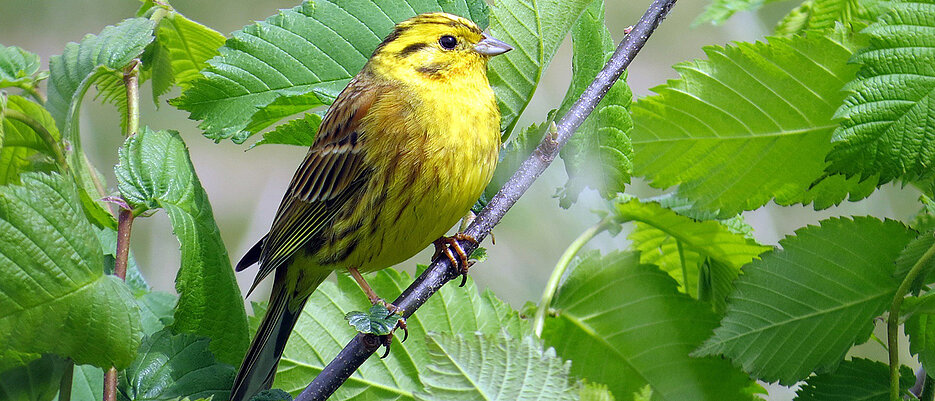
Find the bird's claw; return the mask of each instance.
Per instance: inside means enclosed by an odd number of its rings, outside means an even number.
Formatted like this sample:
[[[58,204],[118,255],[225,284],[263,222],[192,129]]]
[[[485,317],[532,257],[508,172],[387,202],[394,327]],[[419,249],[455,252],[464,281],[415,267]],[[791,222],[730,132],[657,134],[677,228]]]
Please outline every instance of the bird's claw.
[[[462,277],[462,281],[459,287],[463,287],[465,285],[469,268],[474,264],[473,261],[469,261],[469,257],[459,244],[458,240],[464,240],[477,245],[478,241],[469,235],[462,233],[457,233],[450,237],[442,237],[433,242],[435,246],[435,252],[433,256],[433,260],[443,254],[447,257],[451,264],[459,269]]]
[[[385,348],[385,352],[379,359],[384,359],[389,355],[390,349],[394,335],[395,330],[400,329],[400,328],[404,330],[404,336],[400,343],[404,343],[408,339],[409,334],[405,318],[400,317],[397,322],[397,324],[392,333],[391,332],[383,338],[382,344]],[[397,307],[393,306],[394,310]]]

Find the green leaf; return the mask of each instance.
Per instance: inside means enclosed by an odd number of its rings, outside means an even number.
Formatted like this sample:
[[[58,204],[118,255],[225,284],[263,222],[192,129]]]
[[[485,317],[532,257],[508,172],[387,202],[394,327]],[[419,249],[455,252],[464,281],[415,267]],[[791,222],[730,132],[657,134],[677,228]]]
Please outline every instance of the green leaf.
[[[445,286],[412,316],[407,319],[409,338],[405,343],[394,342],[386,359],[370,358],[361,367],[330,399],[335,400],[361,399],[412,400],[415,392],[424,390],[419,376],[431,360],[426,343],[426,332],[436,332],[469,334],[476,332],[491,335],[505,331],[516,339],[531,333],[528,323],[520,319],[518,313],[488,291],[479,293],[470,277],[465,287]],[[314,292],[299,319],[280,362],[274,385],[296,395],[306,387],[310,378],[318,374],[357,332],[344,319],[347,312],[369,308],[370,302],[354,281],[346,275],[338,275],[337,283],[325,282]],[[391,301],[413,281],[408,275],[391,269],[385,269],[366,278],[379,295]]]
[[[306,113],[303,118],[294,119],[277,127],[272,131],[264,133],[262,139],[251,146],[250,149],[260,145],[269,144],[282,144],[302,146],[308,147],[312,145],[322,119],[322,115],[318,113]]]
[[[723,354],[759,379],[789,384],[805,378],[812,372],[821,373],[834,369],[852,345],[864,341],[870,333],[874,318],[887,309],[900,283],[893,276],[893,264],[900,252],[914,236],[912,230],[893,220],[881,221],[871,217],[856,217],[852,219],[835,218],[822,221],[819,227],[809,226],[780,241],[782,249],[765,254],[760,259],[745,266],[730,298],[726,315],[712,337],[696,351],[697,356]]]
[[[922,234],[911,241],[901,252],[896,260],[896,265],[894,277],[901,279],[905,277],[914,266],[918,262],[922,259],[926,252],[935,247],[935,232],[930,231]],[[922,289],[923,285],[931,282],[929,276],[935,267],[935,258],[930,258],[924,266],[912,284],[911,291],[917,295]]]
[[[872,20],[867,9],[862,6],[858,0],[806,0],[780,21],[775,30],[775,34],[781,36],[791,36],[803,33],[808,30],[818,30],[831,31],[838,22],[851,26],[850,31],[856,31],[868,25]]]
[[[104,270],[105,274],[114,274],[115,268],[116,249],[117,241],[117,231],[109,228],[103,228],[98,231],[98,237],[101,243],[102,251],[104,258]],[[128,259],[128,266],[126,274],[125,281],[132,291],[135,297],[140,297],[147,294],[152,290],[141,273],[131,249]]]
[[[716,221],[698,221],[680,215],[653,202],[645,203],[634,199],[624,202],[617,202],[615,206],[617,218],[623,221],[634,221],[637,227],[627,236],[633,243],[634,248],[640,251],[640,262],[646,264],[655,264],[678,281],[683,291],[690,295],[697,296],[699,272],[706,259],[714,260],[715,264],[708,263],[707,272],[706,278],[716,279],[711,284],[722,290],[731,288],[730,284],[739,273],[740,267],[754,260],[757,256],[772,248],[757,244],[755,240],[733,232],[727,227]],[[715,292],[711,299],[719,310],[724,303],[727,293]]]
[[[59,169],[56,165],[57,151],[61,151],[59,146],[61,139],[59,132],[48,111],[40,105],[20,96],[10,96],[0,100],[0,185],[14,184],[19,183],[19,176],[22,172],[33,171],[47,172]],[[32,120],[45,129],[49,136],[48,141],[32,127],[21,120],[3,114],[11,112],[20,114],[24,117]]]
[[[144,334],[151,335],[171,325],[174,321],[174,310],[179,298],[173,294],[162,292],[150,292],[138,297],[137,302],[141,311],[141,322]]]
[[[47,354],[38,359],[32,361],[27,365],[8,370],[0,373],[0,399],[7,401],[48,401],[53,399],[59,391],[63,372],[68,361],[56,356]]]
[[[930,129],[935,113],[935,40],[935,1],[891,1],[889,12],[880,17],[879,21],[862,32],[871,38],[869,46],[856,54],[852,60],[862,65],[856,78],[845,87],[849,93],[835,115],[844,120],[834,134],[835,147],[828,156],[830,162],[829,171],[869,179],[879,174],[879,184],[898,179],[913,181],[931,175],[930,167],[935,161],[935,131]]]
[[[191,20],[171,8],[160,21],[155,31],[156,37],[155,41],[148,51],[149,60],[144,60],[144,71],[149,71],[152,76],[153,94],[153,100],[158,104],[158,98],[169,90],[174,83],[184,89],[190,88],[192,81],[202,76],[199,72],[207,66],[207,60],[219,55],[218,48],[224,44],[225,39],[222,34],[197,22]]]
[[[543,136],[549,128],[555,114],[556,110],[552,110],[548,114],[547,120],[539,124],[533,124],[514,135],[501,148],[499,154],[499,161],[490,182],[486,188],[484,193],[472,210],[476,213],[480,212],[486,204],[487,200],[491,199],[511,177],[521,165],[532,153],[540,142]]]
[[[488,75],[489,81],[495,92],[502,117],[501,124],[505,140],[512,131],[522,113],[528,105],[545,69],[549,64],[557,49],[579,16],[593,0],[500,0],[491,9],[490,31],[492,36],[504,41],[512,46],[514,50],[491,59],[489,63]]]
[[[575,202],[582,189],[587,186],[598,190],[607,199],[622,191],[628,182],[632,168],[633,151],[628,134],[633,126],[629,111],[632,94],[626,83],[626,73],[609,90],[593,112],[582,124],[560,153],[569,178],[560,194],[560,205],[566,208]],[[592,81],[615,50],[613,40],[604,23],[604,0],[595,0],[572,27],[572,40],[574,47],[572,66],[572,80],[558,113],[564,115]]]
[[[291,395],[279,389],[271,389],[262,391],[256,395],[251,398],[251,401],[292,401],[293,399]]]
[[[920,363],[928,370],[935,366],[935,315],[927,313],[915,313],[905,323],[905,330],[909,337],[910,342],[909,347],[910,354],[916,355]]]
[[[607,385],[596,383],[587,382],[580,386],[579,395],[579,399],[582,401],[615,401],[614,397]],[[645,389],[651,393],[650,387],[646,385]],[[649,401],[650,397],[646,397],[645,400]]]
[[[122,86],[122,74],[120,70],[142,54],[143,50],[153,39],[153,21],[141,18],[130,18],[115,26],[107,26],[97,35],[86,35],[80,43],[67,43],[62,55],[50,57],[50,80],[48,84],[48,99],[46,106],[71,147],[66,156],[79,187],[79,195],[86,210],[93,222],[103,227],[117,228],[108,208],[97,200],[103,197],[106,184],[100,174],[88,161],[82,147],[78,121],[81,104],[85,94],[92,84],[96,84],[103,99],[116,105],[123,117],[122,124],[126,119],[126,92]]]
[[[400,316],[392,313],[384,306],[378,304],[370,307],[368,312],[352,311],[345,314],[345,318],[351,326],[361,333],[371,333],[377,335],[386,335],[391,333],[396,326]]]
[[[647,178],[654,187],[664,188],[679,185],[678,196],[692,200],[696,208],[718,212],[722,218],[732,216],[741,211],[756,209],[773,199],[781,205],[814,201],[816,206],[840,203],[848,191],[857,192],[858,181],[831,176],[812,188],[824,173],[825,157],[831,146],[830,137],[837,124],[831,117],[844,96],[840,88],[854,76],[857,67],[846,64],[857,44],[843,32],[825,36],[814,34],[789,38],[769,38],[767,43],[741,43],[726,47],[711,46],[703,48],[709,59],[679,64],[674,67],[682,78],[653,89],[658,95],[642,99],[633,106],[635,125],[632,135],[635,152],[635,173]]]
[[[766,4],[778,1],[780,0],[714,0],[705,10],[692,24],[710,23],[714,25],[718,25],[724,22],[731,17],[734,13],[746,11],[754,11]]]
[[[57,175],[26,174],[21,176],[22,186],[0,186],[0,277],[5,277],[0,282],[0,356],[9,351],[32,353],[52,353],[72,358],[76,363],[123,367],[133,359],[141,337],[138,309],[128,288],[119,278],[103,275],[103,257],[97,235],[84,216],[70,179]]]
[[[38,55],[15,46],[4,46],[0,43],[0,88],[13,86],[20,87],[27,87],[31,88],[35,86],[40,66],[40,59]]]
[[[888,401],[890,387],[888,366],[883,363],[861,358],[854,359],[842,362],[834,372],[821,374],[809,377],[796,393],[795,401],[851,401],[855,400],[878,401]],[[900,388],[902,396],[907,395],[907,390],[915,383],[915,376],[910,368],[903,365],[900,369]]]
[[[209,339],[188,334],[173,334],[171,330],[166,329],[144,339],[136,359],[119,377],[118,388],[118,400],[125,401],[174,400],[182,396],[194,399],[212,397],[219,400],[228,400],[235,373],[233,366],[215,362],[214,356],[208,349]]]
[[[603,257],[593,251],[582,258],[557,293],[552,305],[556,315],[546,319],[542,337],[563,358],[573,361],[571,372],[573,376],[608,385],[617,399],[629,400],[648,383],[652,388],[654,400],[752,400],[745,390],[751,381],[747,376],[720,358],[691,358],[688,354],[708,336],[717,323],[717,317],[704,305],[677,291],[677,283],[654,266],[640,265],[638,253],[612,253]]]
[[[221,362],[238,365],[244,355],[249,341],[246,317],[239,288],[234,277],[228,254],[214,220],[210,202],[196,175],[186,147],[178,133],[173,131],[153,131],[144,127],[138,134],[128,139],[119,151],[119,163],[115,168],[120,194],[138,213],[151,209],[161,208],[168,214],[174,233],[181,244],[181,264],[176,281],[176,290],[180,295],[172,327],[179,332],[197,334],[211,339],[211,349]]]
[[[454,335],[447,333],[433,333],[428,336],[427,341],[431,361],[421,378],[425,386],[425,394],[417,394],[415,399],[424,400],[577,400],[577,394],[569,383],[568,375],[570,364],[557,357],[553,349],[543,350],[540,340],[527,336],[522,339],[514,339],[504,334],[495,337],[478,333],[465,335]]]
[[[103,400],[104,369],[89,365],[74,366],[73,376],[71,400],[78,401],[90,401]],[[55,399],[55,401],[62,397],[60,393]]]
[[[220,49],[220,56],[208,61],[208,67],[202,72],[205,77],[194,80],[182,96],[170,101],[175,107],[191,112],[190,119],[203,120],[199,126],[208,138],[218,141],[229,138],[238,144],[279,119],[319,106],[330,104],[347,83],[363,66],[379,43],[391,32],[394,25],[418,13],[433,11],[445,11],[467,17],[486,27],[486,5],[480,0],[416,0],[406,3],[398,0],[377,4],[370,2],[338,2],[334,0],[317,0],[286,10],[261,22],[249,25],[234,33]],[[262,112],[277,102],[284,102],[292,107],[277,107],[275,113],[260,116]]]

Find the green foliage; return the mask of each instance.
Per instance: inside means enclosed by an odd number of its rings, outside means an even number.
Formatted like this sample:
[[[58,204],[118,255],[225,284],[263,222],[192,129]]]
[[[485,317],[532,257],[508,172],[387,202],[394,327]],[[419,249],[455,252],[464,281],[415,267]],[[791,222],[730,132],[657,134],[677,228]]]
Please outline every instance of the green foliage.
[[[377,304],[370,307],[367,312],[356,311],[352,311],[345,314],[345,318],[351,326],[361,333],[371,333],[377,335],[386,335],[391,333],[396,326],[400,316],[390,312],[385,306]]]
[[[935,31],[935,1],[893,1],[889,11],[862,33],[870,37],[870,45],[855,55],[854,60],[862,66],[856,78],[845,87],[849,93],[835,116],[844,120],[834,135],[835,147],[829,155],[829,171],[871,179],[879,175],[879,182],[884,183],[898,179],[910,181],[932,176],[930,169],[935,160],[935,135],[931,129],[935,107]]]
[[[192,81],[201,76],[199,72],[207,66],[207,60],[219,54],[218,48],[224,44],[225,39],[223,35],[214,30],[187,18],[168,6],[165,16],[159,20],[155,30],[155,41],[143,56],[143,69],[152,77],[153,99],[158,105],[158,98],[169,90],[174,83],[183,89],[190,89]]]
[[[771,248],[757,244],[754,240],[733,232],[726,226],[716,221],[696,221],[651,202],[643,203],[636,199],[621,201],[616,202],[616,215],[619,220],[636,222],[636,227],[628,237],[633,243],[633,248],[640,251],[640,263],[655,264],[677,280],[685,293],[699,297],[699,277],[702,270],[708,273],[705,277],[709,279],[707,288],[714,291],[707,293],[717,310],[723,310],[728,292],[733,288],[729,285],[739,274],[740,268]]]
[[[694,24],[708,23],[717,24],[721,24],[731,17],[735,13],[745,11],[753,11],[769,3],[775,2],[780,0],[712,0],[712,3],[706,8],[705,12],[696,19]]]
[[[293,399],[291,395],[279,389],[273,389],[269,390],[265,390],[252,397],[250,401],[292,401]]]
[[[27,365],[8,370],[0,373],[0,399],[7,401],[44,401],[51,400],[58,392],[61,379],[67,362],[61,358],[47,354],[38,359],[31,361]]]
[[[697,355],[723,354],[759,379],[789,384],[804,379],[813,371],[820,373],[833,370],[853,344],[865,341],[873,325],[872,319],[886,309],[893,298],[899,283],[893,276],[893,264],[900,252],[913,237],[912,231],[900,223],[891,220],[881,221],[871,217],[856,217],[852,220],[836,218],[822,221],[820,226],[811,226],[798,230],[795,235],[780,241],[782,249],[765,254],[762,259],[746,265],[730,297],[726,315],[712,337],[697,351]]]
[[[437,0],[414,0],[407,4],[399,0],[381,4],[358,2],[346,5],[330,0],[317,0],[280,12],[264,21],[249,25],[234,33],[220,49],[220,56],[208,61],[209,66],[182,96],[171,101],[176,107],[191,112],[191,119],[203,120],[199,126],[208,138],[218,141],[229,138],[238,144],[282,118],[320,106],[330,104],[347,83],[362,67],[376,47],[397,23],[417,13],[442,10],[470,18],[486,27],[486,5],[478,0],[441,1]]]
[[[103,400],[103,393],[104,371],[98,367],[87,365],[74,366],[73,376],[71,400],[80,401],[90,401]],[[61,394],[55,399],[61,398]]]
[[[528,324],[520,319],[517,313],[489,292],[479,293],[471,279],[465,287],[445,286],[415,314],[407,319],[410,337],[404,344],[395,340],[390,353],[386,359],[371,358],[364,363],[354,376],[338,389],[332,400],[362,399],[389,399],[412,400],[415,392],[423,391],[421,378],[432,359],[429,353],[427,332],[470,334],[477,332],[487,335],[497,335],[503,330],[513,338],[521,338],[531,333]],[[347,340],[356,334],[356,330],[345,322],[344,317],[350,311],[366,309],[371,303],[351,278],[339,274],[337,284],[325,281],[312,295],[298,321],[280,362],[274,385],[296,395],[308,384],[309,378],[317,374],[346,344]],[[376,292],[386,299],[392,299],[410,284],[411,278],[406,274],[387,268],[366,278]]]
[[[53,353],[71,358],[77,363],[87,363],[102,367],[114,365],[124,367],[134,358],[141,336],[139,311],[127,286],[119,278],[103,275],[103,257],[97,235],[81,211],[75,190],[69,178],[57,175],[26,174],[21,176],[22,186],[0,186],[0,277],[5,277],[0,282],[0,359],[6,358],[9,351],[28,353]],[[61,330],[64,324],[69,330]]]
[[[306,113],[304,117],[292,120],[277,127],[272,131],[264,133],[262,139],[251,146],[250,148],[265,144],[282,144],[302,146],[306,147],[312,145],[317,134],[323,116],[318,113]]]
[[[840,88],[854,77],[856,67],[846,63],[858,44],[844,33],[838,32],[829,36],[811,35],[788,38],[769,38],[768,42],[742,43],[727,47],[708,46],[704,49],[709,59],[675,65],[682,78],[653,89],[659,95],[640,99],[633,108],[635,127],[632,136],[636,155],[634,172],[651,180],[651,185],[662,188],[678,185],[678,196],[692,200],[696,208],[719,212],[723,218],[762,206],[772,199],[781,204],[813,202],[817,208],[839,203],[850,191],[852,201],[869,193],[858,180],[835,176],[824,178],[825,157],[831,146],[829,139],[837,124],[831,117],[843,98]]]
[[[915,313],[905,323],[905,330],[909,337],[910,341],[909,349],[912,354],[917,356],[918,360],[926,369],[935,366],[935,315],[928,313]]]
[[[197,334],[211,339],[211,349],[221,362],[237,365],[242,358],[249,341],[244,307],[227,252],[213,217],[211,206],[191,163],[187,149],[176,131],[152,131],[144,127],[137,135],[129,138],[119,152],[119,164],[114,168],[121,196],[139,213],[153,209],[164,209],[181,244],[181,264],[176,281],[176,289],[180,295],[172,327],[179,332]]]
[[[869,24],[871,18],[867,9],[861,5],[859,0],[806,0],[780,21],[775,30],[776,34],[782,36],[791,36],[803,33],[809,30],[822,30],[829,31],[835,28],[836,24],[842,23],[851,25],[851,30],[856,31]]]
[[[517,340],[503,333],[495,337],[478,333],[464,335],[441,334],[429,334],[427,341],[431,362],[420,377],[425,386],[425,394],[416,394],[416,400],[543,400],[577,400],[576,394],[569,382],[568,375],[570,364],[557,357],[553,349],[543,350],[540,341],[529,336]]]
[[[909,272],[924,255],[935,247],[935,232],[930,231],[922,234],[911,241],[899,255],[895,262],[896,266],[894,276],[898,278],[906,277]],[[927,263],[921,268],[923,269],[912,283],[912,292],[917,294],[921,291],[924,284],[932,282],[928,277],[935,266],[935,258],[929,258]]]
[[[568,31],[585,9],[594,0],[500,0],[491,8],[490,31],[493,36],[510,44],[515,50],[491,59],[489,63],[488,79],[496,94],[502,118],[501,127],[505,134],[504,138],[509,136],[517,122],[519,117],[528,105],[542,75]]]
[[[38,80],[42,77],[39,73],[40,63],[39,56],[35,54],[15,46],[4,46],[0,43],[0,88],[11,87],[33,88]]]
[[[136,359],[120,376],[118,384],[118,399],[122,401],[176,400],[181,397],[187,397],[193,399],[201,398],[228,399],[235,372],[232,366],[215,362],[214,356],[208,350],[208,339],[188,334],[174,334],[167,328],[144,339]]]
[[[717,323],[717,317],[704,305],[677,291],[677,283],[654,266],[639,264],[639,254],[615,252],[602,257],[594,251],[582,258],[560,289],[552,304],[556,316],[546,319],[542,337],[561,357],[572,361],[571,374],[590,381],[607,384],[617,399],[626,400],[648,383],[652,388],[655,400],[738,400],[753,399],[743,390],[751,383],[747,376],[720,358],[691,358],[688,353],[703,342]]]
[[[624,74],[611,88],[589,117],[584,121],[575,134],[560,152],[569,178],[561,192],[560,203],[562,207],[569,207],[577,198],[582,189],[587,186],[598,189],[604,198],[610,198],[619,192],[623,192],[625,184],[629,183],[629,175],[632,168],[632,148],[628,134],[633,125],[629,112],[632,94],[626,83]],[[563,116],[581,95],[613,53],[615,48],[612,37],[604,24],[603,0],[596,0],[581,16],[572,29],[572,40],[574,47],[572,67],[572,80],[558,113]],[[594,57],[600,53],[604,57]]]
[[[59,145],[61,138],[58,130],[48,111],[38,104],[19,96],[12,96],[6,97],[0,94],[0,185],[15,184],[19,182],[19,175],[24,172],[31,171],[37,172],[57,170],[63,166],[56,165],[61,155],[61,149]],[[37,127],[28,124],[22,119],[30,119]],[[10,113],[15,113],[18,117],[13,117]]]
[[[878,401],[889,401],[889,374],[887,365],[859,357],[854,359],[842,362],[834,372],[821,374],[808,378],[796,394],[795,401],[851,401],[855,400]],[[900,370],[900,388],[904,395],[915,380],[915,376],[910,368],[903,366]]]

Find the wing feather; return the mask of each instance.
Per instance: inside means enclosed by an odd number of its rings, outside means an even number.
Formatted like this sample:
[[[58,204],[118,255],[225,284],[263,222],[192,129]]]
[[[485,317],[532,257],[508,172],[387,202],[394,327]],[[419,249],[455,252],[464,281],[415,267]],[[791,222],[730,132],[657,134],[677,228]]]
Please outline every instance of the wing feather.
[[[278,210],[270,231],[264,242],[259,260],[261,268],[254,282],[254,287],[266,276],[291,258],[297,251],[323,233],[323,228],[328,227],[345,204],[362,190],[369,174],[364,162],[363,133],[358,132],[361,119],[373,103],[379,90],[361,81],[358,77],[351,81],[348,86],[337,98],[323,120],[317,138],[297,170]]]

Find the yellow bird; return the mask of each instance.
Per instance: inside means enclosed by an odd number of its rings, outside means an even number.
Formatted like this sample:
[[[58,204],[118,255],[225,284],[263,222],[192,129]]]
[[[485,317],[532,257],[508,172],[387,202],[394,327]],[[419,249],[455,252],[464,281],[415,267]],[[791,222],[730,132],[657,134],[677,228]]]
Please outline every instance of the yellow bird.
[[[317,136],[287,189],[268,234],[245,255],[235,268],[238,272],[258,262],[260,266],[253,287],[275,270],[275,278],[267,312],[237,374],[231,394],[231,401],[243,401],[270,387],[285,344],[308,297],[332,271],[351,273],[373,304],[382,302],[360,274],[383,269],[404,261],[434,242],[438,253],[444,253],[466,272],[467,259],[457,242],[443,235],[471,208],[489,182],[497,164],[500,141],[500,113],[486,75],[488,58],[510,51],[512,47],[482,32],[471,20],[444,13],[421,14],[398,24],[376,49],[367,63],[336,99],[321,123]],[[451,249],[459,256],[455,261]]]

